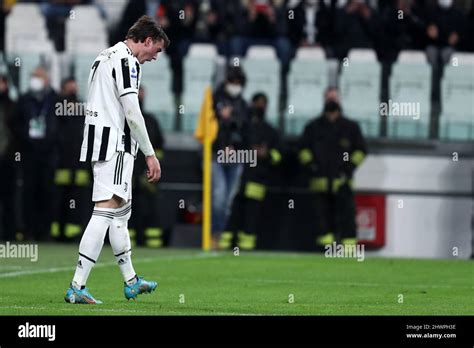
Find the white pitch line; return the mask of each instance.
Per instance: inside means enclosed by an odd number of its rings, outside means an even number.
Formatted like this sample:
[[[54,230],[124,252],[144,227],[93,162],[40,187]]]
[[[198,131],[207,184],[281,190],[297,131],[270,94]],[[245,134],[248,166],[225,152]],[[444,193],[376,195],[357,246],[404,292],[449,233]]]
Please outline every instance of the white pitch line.
[[[87,310],[84,305],[85,313],[81,312],[81,314],[87,314],[87,312],[96,312],[129,313],[139,313],[142,315],[150,315],[150,313],[139,310],[123,309],[118,309],[102,308],[98,304],[95,308],[87,307]],[[273,316],[278,314],[249,313],[227,312],[205,312],[204,316],[205,315],[228,315],[251,316],[260,316],[269,315]],[[12,306],[0,306],[0,310],[5,309],[30,310],[53,310],[50,308],[45,307],[29,306],[19,306],[16,305]],[[157,316],[164,315],[169,315],[169,313],[176,313],[177,315],[194,316],[192,315],[199,316],[202,314],[189,314],[184,311],[183,312],[177,311],[171,311],[165,309],[166,314],[156,314]],[[55,308],[53,309],[65,312],[75,312],[77,315],[76,307],[74,308]]]
[[[221,256],[220,254],[214,253],[198,253],[200,254],[188,255],[179,255],[169,256],[150,258],[145,258],[133,260],[134,263],[144,263],[158,261],[164,261],[200,259],[211,258]],[[31,270],[20,271],[14,272],[0,273],[0,278],[6,278],[17,277],[27,275],[32,275],[48,273],[54,273],[68,271],[74,271],[75,267],[67,266],[69,267],[60,267],[50,268]],[[98,268],[114,266],[117,264],[114,262],[106,262],[97,264],[94,268]]]
[[[352,282],[324,282],[318,281],[310,282],[312,281],[290,280],[268,279],[258,279],[253,281],[265,283],[290,283],[292,284],[301,283],[318,285],[319,284],[331,286],[350,286],[373,287],[393,287],[397,286],[406,287],[432,288],[459,288],[474,289],[474,286],[460,286],[450,285],[428,284],[404,284],[374,283]],[[239,283],[240,282],[245,280],[238,279]]]

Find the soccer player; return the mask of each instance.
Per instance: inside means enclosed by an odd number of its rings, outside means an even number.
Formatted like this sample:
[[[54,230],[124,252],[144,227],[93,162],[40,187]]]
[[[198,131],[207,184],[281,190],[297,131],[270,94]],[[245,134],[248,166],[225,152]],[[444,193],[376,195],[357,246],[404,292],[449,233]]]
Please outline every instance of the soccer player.
[[[157,59],[158,54],[169,45],[169,38],[154,20],[147,16],[142,16],[129,30],[125,40],[101,52],[94,62],[90,71],[85,126],[80,161],[91,162],[94,179],[92,199],[95,205],[92,215],[81,240],[79,248],[79,258],[73,279],[65,297],[66,302],[73,303],[96,304],[102,303],[91,295],[85,286],[89,275],[100,254],[106,233],[109,228],[109,240],[124,280],[124,294],[127,299],[134,299],[140,294],[153,292],[157,286],[156,282],[146,280],[136,274],[131,261],[131,245],[128,230],[128,221],[131,215],[131,186],[134,161],[139,147],[144,154],[147,167],[147,178],[149,182],[157,182],[161,175],[161,169],[148,135],[144,120],[139,106],[138,93],[140,81],[140,64]]]

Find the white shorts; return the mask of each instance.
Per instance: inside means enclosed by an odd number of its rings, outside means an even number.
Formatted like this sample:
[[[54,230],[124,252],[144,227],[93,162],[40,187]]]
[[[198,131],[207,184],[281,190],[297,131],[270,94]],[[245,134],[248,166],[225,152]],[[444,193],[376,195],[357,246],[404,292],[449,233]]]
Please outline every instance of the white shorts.
[[[94,202],[111,199],[114,194],[127,201],[131,200],[132,196],[132,177],[135,157],[127,152],[116,152],[109,161],[102,161],[92,162],[93,175],[94,179],[92,201]]]

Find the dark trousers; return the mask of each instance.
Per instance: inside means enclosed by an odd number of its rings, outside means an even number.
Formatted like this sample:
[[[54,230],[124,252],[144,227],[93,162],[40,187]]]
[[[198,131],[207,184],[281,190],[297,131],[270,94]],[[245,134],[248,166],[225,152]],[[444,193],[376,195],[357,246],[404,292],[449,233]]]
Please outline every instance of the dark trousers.
[[[0,240],[15,240],[15,235],[16,219],[15,208],[16,202],[15,198],[16,178],[16,170],[14,161],[12,159],[0,158],[0,235]]]
[[[22,166],[23,188],[23,214],[25,238],[30,240],[32,239],[40,241],[48,238],[52,220],[53,199],[55,188],[54,184],[55,164],[55,157],[31,152],[29,153],[22,153],[22,157],[21,162]]]
[[[314,196],[315,209],[319,218],[317,221],[316,232],[321,235],[332,232],[338,240],[345,238],[356,238],[355,207],[354,196],[350,187],[346,184],[340,187],[337,193],[319,193]]]

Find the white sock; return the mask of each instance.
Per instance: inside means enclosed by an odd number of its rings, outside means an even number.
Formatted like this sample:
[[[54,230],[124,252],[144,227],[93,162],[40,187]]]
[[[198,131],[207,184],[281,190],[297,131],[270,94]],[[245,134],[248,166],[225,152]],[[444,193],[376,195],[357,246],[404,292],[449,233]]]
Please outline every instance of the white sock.
[[[110,226],[109,233],[109,237],[110,243],[125,282],[129,285],[133,284],[137,281],[131,258],[131,244],[128,229],[128,221],[131,215],[131,201],[128,201],[125,205],[117,209],[116,210],[114,219]]]
[[[99,208],[95,207],[92,216],[82,237],[79,247],[79,258],[73,280],[72,285],[78,288],[85,286],[91,270],[99,256],[104,243],[104,239],[107,231],[112,221],[116,209],[108,208]]]

